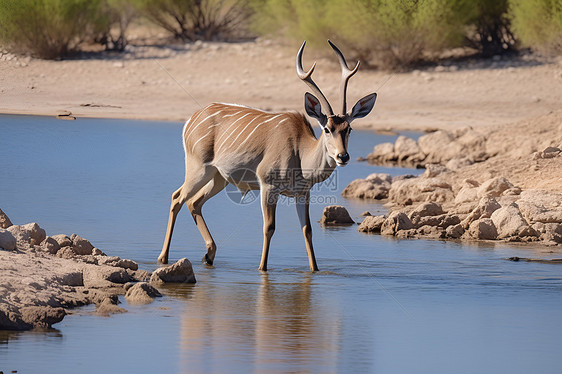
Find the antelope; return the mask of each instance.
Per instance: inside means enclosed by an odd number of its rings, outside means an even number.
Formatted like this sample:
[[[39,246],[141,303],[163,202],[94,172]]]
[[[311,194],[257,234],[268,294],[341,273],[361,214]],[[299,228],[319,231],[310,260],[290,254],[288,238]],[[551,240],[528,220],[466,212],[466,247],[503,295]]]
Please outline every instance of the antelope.
[[[309,216],[310,188],[314,185],[327,179],[332,173],[336,166],[344,166],[351,160],[347,150],[352,121],[370,114],[378,94],[373,93],[361,98],[348,114],[346,104],[346,92],[349,79],[358,71],[359,61],[353,69],[349,69],[343,54],[332,42],[328,40],[340,63],[342,72],[340,87],[341,100],[341,114],[335,114],[329,102],[312,78],[316,61],[307,72],[303,70],[302,57],[306,42],[301,45],[296,58],[296,69],[298,77],[306,83],[315,95],[306,91],[304,103],[306,113],[318,122],[323,132],[317,139],[310,123],[304,115],[296,112],[273,113],[235,104],[214,103],[194,113],[183,128],[183,143],[185,154],[185,182],[172,195],[168,224],[162,251],[158,259],[159,263],[168,263],[169,248],[176,218],[182,206],[186,204],[205,242],[207,251],[202,262],[212,266],[216,252],[216,246],[202,215],[202,207],[206,201],[224,189],[229,182],[244,194],[251,190],[260,190],[261,205],[263,216],[263,247],[259,270],[266,271],[270,242],[275,230],[275,213],[279,195],[295,198],[296,209],[304,237],[311,273],[318,270],[313,248],[311,223]]]

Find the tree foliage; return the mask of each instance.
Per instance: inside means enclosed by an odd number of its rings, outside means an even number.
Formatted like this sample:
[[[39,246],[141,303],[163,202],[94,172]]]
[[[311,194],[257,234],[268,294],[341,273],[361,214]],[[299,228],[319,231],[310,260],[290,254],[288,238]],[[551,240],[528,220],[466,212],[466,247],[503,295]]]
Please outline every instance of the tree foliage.
[[[142,15],[180,39],[190,43],[196,40],[223,40],[246,36],[249,23],[255,35],[273,34],[299,40],[306,39],[312,44],[324,43],[327,38],[336,40],[368,64],[389,69],[403,69],[438,55],[449,48],[470,46],[486,57],[514,51],[521,45],[552,54],[562,54],[562,2],[558,0],[289,0],[0,0],[0,42],[4,47],[16,52],[25,52],[41,58],[60,58],[77,49],[84,40],[94,40],[113,50],[123,50],[127,44],[127,27],[136,16]]]
[[[41,58],[51,59],[63,56],[76,49],[79,44],[98,30],[103,22],[99,17],[99,12],[101,0],[0,0],[0,40],[14,51],[27,52]]]
[[[515,44],[516,40],[511,30],[511,21],[508,15],[508,0],[472,0],[473,6],[473,15],[467,19],[467,24],[473,26],[473,31],[467,35],[468,44],[479,51],[483,57],[489,57],[514,51],[516,47]]]
[[[512,0],[510,11],[514,31],[524,46],[530,47],[546,54],[562,54],[562,2],[559,0]]]
[[[301,2],[297,0],[259,0],[252,3],[258,16],[254,25],[258,32],[281,32],[287,35],[309,40],[313,43],[330,37],[343,42],[364,60],[386,68],[401,68],[414,64],[424,58],[425,54],[457,45],[463,41],[463,27],[470,12],[470,0],[420,0],[416,1],[400,0],[395,1],[385,0],[342,0],[338,1],[320,0]]]
[[[401,69],[432,57],[449,48],[460,47],[471,47],[485,57],[512,52],[517,49],[517,35],[527,44],[546,44],[559,51],[562,26],[562,3],[558,0],[313,0],[303,2],[296,0],[253,0],[252,5],[256,13],[252,24],[258,34],[266,33],[281,34],[292,38],[309,40],[314,44],[327,38],[333,38],[345,44],[363,60],[387,69]],[[515,33],[511,30],[513,22]]]
[[[249,15],[245,0],[139,0],[140,8],[145,15],[155,23],[171,33],[176,37],[186,41],[222,39],[228,38],[238,29],[242,27]]]
[[[100,35],[95,39],[105,46],[107,50],[122,51],[124,50],[128,43],[127,34],[127,30],[130,24],[137,16],[137,4],[139,0],[104,0],[101,10],[103,21],[103,25]]]

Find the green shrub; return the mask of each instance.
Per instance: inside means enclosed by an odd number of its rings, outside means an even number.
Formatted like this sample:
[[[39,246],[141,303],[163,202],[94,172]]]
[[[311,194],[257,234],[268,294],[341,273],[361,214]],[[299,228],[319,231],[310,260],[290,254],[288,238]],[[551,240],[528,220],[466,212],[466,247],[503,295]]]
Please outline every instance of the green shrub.
[[[96,37],[96,41],[105,46],[106,50],[123,51],[128,43],[127,35],[127,30],[130,24],[137,16],[136,6],[139,0],[104,0],[101,9],[101,21],[100,34]]]
[[[314,44],[329,38],[345,45],[364,61],[384,68],[399,69],[409,66],[425,58],[427,54],[442,50],[443,48],[461,45],[464,39],[464,26],[471,13],[471,0],[421,0],[417,1],[397,0],[343,0],[339,1],[319,0],[301,2],[297,0],[256,0],[252,4],[257,14],[253,21],[254,29],[259,33],[281,33],[292,38],[309,40]]]
[[[329,24],[328,14],[331,4],[323,0],[310,0],[306,1],[292,0],[259,0],[251,2],[251,6],[254,11],[254,16],[251,21],[253,30],[257,33],[262,35],[267,34],[281,34],[296,39],[306,38],[312,44],[316,44],[320,41],[325,42],[325,34],[330,33],[333,28]]]
[[[511,0],[510,11],[514,31],[520,40],[522,44],[540,52],[548,54],[562,54],[562,2],[559,0]]]
[[[425,35],[419,31],[416,18],[420,3],[401,1],[360,0],[346,0],[345,2],[335,3],[330,12],[332,18],[337,18],[338,14],[345,14],[345,19],[353,20],[340,29],[335,31],[334,37],[339,37],[366,62],[371,61],[380,66],[387,68],[400,69],[421,60],[424,52],[424,39]]]
[[[61,57],[76,49],[81,42],[92,36],[100,26],[99,12],[100,0],[0,0],[0,39],[4,45],[16,52],[28,53],[41,58],[52,59]]]
[[[472,0],[472,13],[467,19],[467,25],[472,27],[467,34],[468,45],[478,50],[483,57],[489,57],[514,51],[516,48],[516,41],[511,31],[510,19],[508,15],[508,0]]]
[[[243,26],[249,15],[247,4],[247,0],[139,0],[139,7],[149,19],[171,33],[176,37],[185,41],[224,39],[229,38]]]

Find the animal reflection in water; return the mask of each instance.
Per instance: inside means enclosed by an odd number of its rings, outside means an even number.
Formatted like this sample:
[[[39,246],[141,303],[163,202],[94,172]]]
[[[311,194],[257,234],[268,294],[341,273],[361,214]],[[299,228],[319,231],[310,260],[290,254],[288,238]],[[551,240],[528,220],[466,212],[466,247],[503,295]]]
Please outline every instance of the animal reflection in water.
[[[183,130],[183,140],[186,172],[183,185],[173,193],[165,239],[158,261],[162,263],[168,262],[170,244],[176,217],[185,202],[206,244],[207,251],[203,259],[206,264],[212,265],[216,254],[216,245],[201,214],[204,203],[231,183],[243,191],[260,190],[263,219],[263,247],[259,269],[266,272],[270,242],[275,230],[275,213],[279,195],[295,197],[297,213],[305,241],[311,271],[318,271],[312,243],[312,231],[309,213],[310,190],[315,184],[326,180],[337,166],[346,166],[350,159],[347,149],[352,120],[364,117],[370,113],[375,103],[376,93],[369,94],[358,101],[348,113],[346,95],[348,80],[358,71],[359,63],[353,69],[349,69],[342,53],[335,45],[329,42],[338,57],[342,71],[340,87],[341,103],[339,114],[335,114],[329,102],[312,79],[315,63],[308,72],[303,70],[302,59],[305,42],[297,53],[296,66],[297,74],[317,96],[307,92],[305,96],[305,109],[307,114],[318,122],[323,131],[318,139],[314,135],[312,127],[304,115],[290,112],[273,113],[234,104],[213,103],[195,113],[186,123]],[[248,170],[252,173],[241,172]]]
[[[337,366],[337,358],[342,345],[341,316],[337,308],[331,308],[331,313],[325,313],[326,305],[315,303],[312,290],[311,275],[306,275],[294,283],[273,283],[265,273],[260,284],[238,284],[237,288],[213,286],[212,281],[204,287],[194,287],[189,296],[190,300],[182,318],[181,334],[181,347],[182,367],[203,368],[208,371],[225,369],[235,370],[237,358],[243,357],[242,367],[253,366],[257,369],[275,369],[275,363],[283,363],[283,368],[289,371],[299,371],[309,365],[312,370],[324,367],[333,368]]]

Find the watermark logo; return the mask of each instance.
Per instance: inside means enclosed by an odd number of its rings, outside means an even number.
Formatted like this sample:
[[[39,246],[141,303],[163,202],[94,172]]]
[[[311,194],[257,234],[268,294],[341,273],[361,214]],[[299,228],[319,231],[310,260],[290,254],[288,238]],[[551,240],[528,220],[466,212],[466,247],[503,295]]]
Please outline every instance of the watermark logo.
[[[266,183],[275,186],[275,190],[279,193],[277,204],[287,204],[304,203],[304,194],[310,190],[309,204],[320,204],[324,205],[338,203],[335,194],[338,190],[338,174],[336,169],[328,177],[318,176],[316,181],[311,177],[317,174],[316,170],[288,169],[275,171],[266,177]],[[227,196],[233,203],[241,205],[248,205],[260,200],[259,179],[255,172],[251,169],[241,168],[231,173],[231,179],[238,182],[237,184],[229,183],[225,189]],[[293,195],[296,197],[287,197],[283,193]]]
[[[230,200],[236,204],[243,205],[251,204],[259,199],[260,195],[260,191],[253,189],[240,189],[243,187],[248,187],[248,185],[259,185],[259,181],[254,171],[246,168],[237,170],[232,174],[235,180],[245,181],[244,185],[240,188],[230,182],[225,189],[227,195]]]

